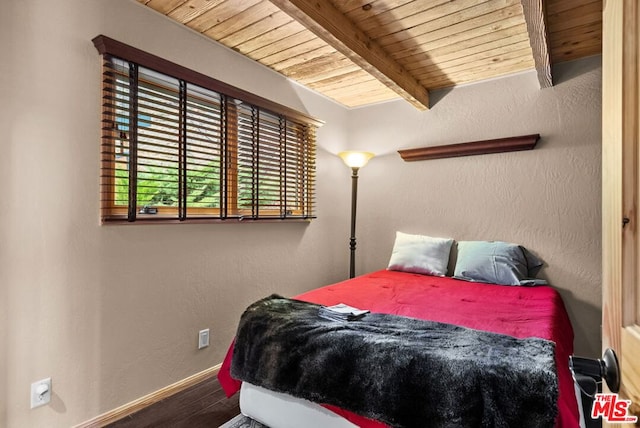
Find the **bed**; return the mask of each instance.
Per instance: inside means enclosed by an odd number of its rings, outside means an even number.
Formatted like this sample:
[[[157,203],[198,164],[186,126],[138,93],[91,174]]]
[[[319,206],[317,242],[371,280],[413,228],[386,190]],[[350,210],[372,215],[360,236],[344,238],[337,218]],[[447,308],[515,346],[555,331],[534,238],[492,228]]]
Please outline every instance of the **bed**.
[[[298,295],[293,300],[327,306],[343,303],[371,311],[371,315],[386,314],[471,329],[525,341],[539,339],[554,344],[552,356],[557,385],[557,395],[553,396],[555,414],[551,425],[561,428],[579,427],[580,413],[576,399],[574,386],[568,366],[568,359],[573,351],[573,331],[561,297],[554,287],[543,285],[533,287],[500,285],[459,279],[444,276],[398,270],[384,269]],[[235,344],[231,345],[217,377],[228,397],[241,390],[240,403],[243,413],[273,428],[284,428],[297,426],[346,428],[350,427],[381,428],[388,426],[420,426],[413,421],[394,424],[380,422],[385,418],[369,418],[366,412],[355,412],[332,404],[329,399],[318,404],[289,393],[268,388],[253,382],[242,382],[231,376]],[[524,400],[522,406],[531,405]]]

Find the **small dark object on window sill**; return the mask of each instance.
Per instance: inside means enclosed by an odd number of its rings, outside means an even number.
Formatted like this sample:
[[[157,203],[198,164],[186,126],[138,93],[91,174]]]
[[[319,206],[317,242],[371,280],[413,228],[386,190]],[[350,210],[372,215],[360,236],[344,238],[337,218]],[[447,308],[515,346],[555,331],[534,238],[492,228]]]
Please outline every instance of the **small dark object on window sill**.
[[[139,210],[139,214],[157,214],[157,208],[145,205]]]

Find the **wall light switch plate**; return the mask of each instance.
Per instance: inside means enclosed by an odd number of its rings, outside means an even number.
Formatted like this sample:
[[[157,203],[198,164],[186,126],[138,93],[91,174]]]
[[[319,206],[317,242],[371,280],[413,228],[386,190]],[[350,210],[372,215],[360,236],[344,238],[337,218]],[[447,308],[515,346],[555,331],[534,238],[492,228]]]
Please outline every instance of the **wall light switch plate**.
[[[202,349],[209,346],[209,339],[210,333],[209,329],[205,329],[200,331],[199,332],[199,336],[198,349]]]
[[[31,384],[31,407],[32,409],[49,403],[51,401],[52,389],[51,378],[46,378]]]

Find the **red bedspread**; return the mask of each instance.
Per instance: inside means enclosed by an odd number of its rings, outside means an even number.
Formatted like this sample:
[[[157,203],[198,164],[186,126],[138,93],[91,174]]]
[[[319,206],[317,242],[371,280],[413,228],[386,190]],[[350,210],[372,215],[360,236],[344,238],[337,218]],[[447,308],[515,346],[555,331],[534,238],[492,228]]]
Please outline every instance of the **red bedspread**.
[[[326,305],[342,303],[374,312],[387,313],[437,321],[514,336],[519,338],[536,337],[547,339],[556,343],[556,361],[558,372],[559,391],[557,428],[573,428],[579,426],[579,417],[572,378],[568,366],[568,359],[573,351],[573,331],[561,297],[556,290],[549,286],[521,287],[473,283],[454,279],[382,270],[349,280],[310,291],[294,297],[301,300]],[[229,376],[233,345],[226,356],[218,375],[219,382],[228,396],[235,394],[242,383]],[[379,422],[370,420],[333,406],[325,406],[361,427],[366,428],[381,428],[387,426]]]

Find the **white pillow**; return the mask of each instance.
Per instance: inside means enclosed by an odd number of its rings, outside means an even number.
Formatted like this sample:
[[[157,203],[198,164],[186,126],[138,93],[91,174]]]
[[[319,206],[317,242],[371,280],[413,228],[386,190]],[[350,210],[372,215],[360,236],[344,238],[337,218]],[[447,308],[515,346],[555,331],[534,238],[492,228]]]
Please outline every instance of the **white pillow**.
[[[397,232],[392,254],[389,263],[388,270],[392,270],[437,276],[445,276],[447,272],[448,261],[453,239],[447,238],[438,238],[420,235],[415,235]]]

